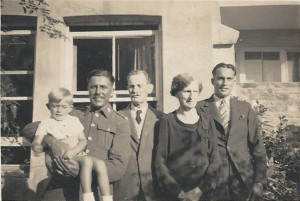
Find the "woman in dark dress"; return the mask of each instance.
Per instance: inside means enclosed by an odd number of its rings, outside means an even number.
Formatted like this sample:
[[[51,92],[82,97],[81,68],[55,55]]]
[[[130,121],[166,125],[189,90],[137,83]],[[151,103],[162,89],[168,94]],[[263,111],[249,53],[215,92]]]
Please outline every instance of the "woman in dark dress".
[[[202,89],[202,85],[189,74],[180,74],[173,78],[171,89],[171,95],[178,98],[180,105],[178,109],[173,112],[166,115],[160,122],[160,128],[159,137],[155,162],[155,168],[161,190],[165,196],[165,200],[173,200],[196,201],[204,198],[203,195],[207,193],[216,186],[216,176],[219,158],[214,131],[215,127],[212,121],[201,113],[198,113],[195,107],[197,103],[199,94]]]

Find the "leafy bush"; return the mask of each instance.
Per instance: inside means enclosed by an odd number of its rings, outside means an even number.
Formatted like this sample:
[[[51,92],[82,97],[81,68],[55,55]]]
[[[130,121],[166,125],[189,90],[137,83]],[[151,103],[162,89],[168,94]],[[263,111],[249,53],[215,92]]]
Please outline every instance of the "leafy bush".
[[[264,200],[300,200],[300,196],[297,192],[297,185],[299,171],[298,169],[298,175],[295,164],[300,159],[299,152],[299,148],[293,148],[291,143],[289,141],[290,126],[288,126],[288,119],[284,116],[278,116],[278,121],[274,120],[274,116],[268,114],[268,108],[261,103],[257,99],[253,106],[258,116],[263,138],[265,145],[267,153],[268,161],[267,180],[267,184],[264,196]]]

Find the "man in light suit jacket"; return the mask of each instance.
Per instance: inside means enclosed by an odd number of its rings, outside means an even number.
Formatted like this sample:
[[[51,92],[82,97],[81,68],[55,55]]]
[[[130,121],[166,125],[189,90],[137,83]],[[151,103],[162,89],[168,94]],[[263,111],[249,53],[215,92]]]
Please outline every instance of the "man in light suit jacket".
[[[138,201],[159,200],[159,193],[154,180],[153,163],[153,152],[157,140],[159,119],[163,116],[163,113],[151,107],[147,102],[147,97],[153,90],[153,86],[146,71],[138,70],[129,73],[127,79],[128,85],[128,89],[131,99],[131,104],[126,108],[120,111],[119,112],[128,118],[131,124],[131,144],[130,157],[125,175],[114,184],[114,200],[117,201],[125,200],[130,201]]]
[[[233,86],[236,80],[236,68],[230,64],[220,63],[213,68],[213,77],[211,81],[214,86],[214,94],[208,99],[201,101],[197,104],[197,109],[209,115],[215,119],[216,124],[218,141],[220,156],[220,165],[218,179],[218,185],[212,194],[214,200],[261,200],[263,193],[263,187],[266,182],[266,151],[260,135],[260,131],[256,115],[249,103],[230,97]]]

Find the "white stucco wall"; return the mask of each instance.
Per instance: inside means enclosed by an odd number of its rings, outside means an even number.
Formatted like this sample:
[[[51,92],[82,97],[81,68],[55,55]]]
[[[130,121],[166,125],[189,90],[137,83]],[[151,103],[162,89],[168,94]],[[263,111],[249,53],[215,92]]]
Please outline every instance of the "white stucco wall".
[[[213,66],[213,62],[212,21],[219,20],[219,8],[217,2],[193,1],[72,1],[67,0],[63,1],[50,1],[50,9],[55,17],[61,19],[65,16],[116,14],[141,15],[157,15],[162,16],[162,69],[160,69],[163,78],[161,86],[155,86],[162,90],[163,100],[160,104],[162,105],[165,112],[169,112],[177,108],[177,100],[169,95],[171,80],[175,75],[185,72],[193,74],[203,81],[204,89],[200,98],[208,97],[211,92],[212,88],[210,81],[211,70]],[[71,69],[72,61],[69,54],[66,50],[68,42],[61,39],[51,39],[45,34],[38,30],[37,35],[34,94],[34,103],[33,120],[39,120],[48,117],[48,112],[45,106],[48,92],[55,87],[68,85],[71,76],[66,69]],[[13,10],[19,6],[5,6],[8,10],[2,14],[23,14],[23,9]],[[38,21],[40,25],[42,19],[39,17]],[[17,3],[13,1],[8,4]],[[63,27],[62,30],[68,30]]]

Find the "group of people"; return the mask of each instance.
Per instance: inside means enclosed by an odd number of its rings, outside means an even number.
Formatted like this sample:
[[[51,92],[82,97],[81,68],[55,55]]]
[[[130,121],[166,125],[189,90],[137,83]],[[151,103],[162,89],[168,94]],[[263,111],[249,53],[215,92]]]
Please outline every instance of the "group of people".
[[[173,77],[170,94],[179,100],[179,108],[168,114],[159,111],[150,106],[147,101],[148,94],[152,92],[154,87],[147,73],[141,69],[130,72],[127,78],[127,86],[131,101],[127,108],[120,111],[113,110],[108,100],[113,96],[114,77],[107,70],[92,70],[87,79],[90,104],[84,111],[73,108],[72,94],[66,89],[62,88],[52,90],[48,96],[49,100],[47,106],[51,114],[50,118],[37,123],[27,125],[25,135],[35,133],[32,145],[33,151],[37,154],[46,151],[46,164],[52,176],[44,195],[43,200],[77,200],[92,201],[96,200],[111,201],[151,201],[181,200],[186,201],[211,200],[261,200],[266,179],[266,151],[261,137],[256,115],[249,103],[232,98],[231,93],[236,77],[236,67],[230,64],[220,63],[212,70],[213,76],[211,80],[214,87],[214,93],[210,98],[200,101],[198,99],[203,86],[194,76],[184,73]]]

